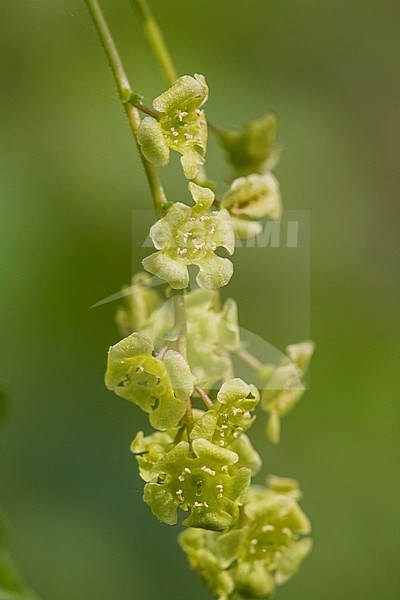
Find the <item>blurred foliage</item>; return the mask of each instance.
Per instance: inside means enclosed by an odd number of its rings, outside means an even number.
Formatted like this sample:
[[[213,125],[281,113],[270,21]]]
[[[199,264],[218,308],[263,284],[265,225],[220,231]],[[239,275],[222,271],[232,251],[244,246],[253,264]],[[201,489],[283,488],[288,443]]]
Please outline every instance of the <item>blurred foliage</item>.
[[[181,73],[205,73],[211,91],[207,107],[210,121],[223,128],[239,126],[273,108],[278,114],[281,160],[277,170],[286,209],[311,211],[311,243],[310,336],[299,319],[297,286],[271,255],[245,248],[235,254],[235,274],[227,292],[238,301],[242,325],[280,348],[309,336],[318,344],[305,401],[287,420],[280,448],[264,442],[264,418],[257,419],[255,444],[269,472],[298,478],[305,495],[303,506],[313,521],[314,550],[297,577],[279,592],[279,600],[393,598],[397,592],[398,519],[399,491],[393,479],[398,461],[396,384],[393,364],[397,316],[395,241],[397,235],[394,166],[397,154],[396,107],[397,2],[390,0],[319,1],[199,0],[152,0]],[[95,302],[119,290],[139,267],[141,255],[130,256],[132,210],[150,206],[150,194],[103,53],[82,2],[71,0],[29,2],[4,0],[0,4],[1,201],[0,272],[2,287],[1,335],[2,339],[1,382],[11,408],[2,443],[1,502],[8,516],[12,553],[36,591],[49,600],[126,599],[165,600],[208,599],[209,594],[189,569],[176,541],[176,529],[157,523],[141,499],[142,487],[129,446],[137,429],[146,429],[145,419],[131,405],[105,391],[103,384],[107,347],[118,340],[112,303],[88,310]],[[129,3],[104,0],[107,15],[134,83],[148,101],[166,89]],[[216,143],[211,142],[208,163],[211,177],[220,182],[228,176]],[[182,200],[183,179],[176,164],[164,172],[169,196]]]

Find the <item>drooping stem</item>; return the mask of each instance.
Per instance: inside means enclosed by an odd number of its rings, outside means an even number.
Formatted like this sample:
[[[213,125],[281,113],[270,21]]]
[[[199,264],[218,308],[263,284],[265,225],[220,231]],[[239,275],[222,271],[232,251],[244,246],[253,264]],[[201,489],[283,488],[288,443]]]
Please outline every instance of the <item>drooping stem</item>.
[[[178,77],[176,69],[163,37],[161,30],[156,20],[153,15],[151,10],[146,0],[131,0],[131,3],[138,12],[143,25],[143,28],[153,52],[159,64],[160,68],[167,83],[170,87],[175,82]]]
[[[117,87],[120,99],[124,107],[144,168],[152,194],[154,205],[158,213],[162,212],[163,205],[167,202],[164,190],[154,165],[147,161],[144,157],[141,151],[137,136],[138,129],[141,121],[139,110],[133,105],[129,101],[133,93],[132,89],[124,68],[118,51],[105,18],[97,0],[85,0],[111,68]]]
[[[176,342],[176,350],[187,360],[187,352],[186,335],[187,329],[185,303],[185,290],[173,290],[173,298],[175,319],[174,328],[177,331],[178,335]],[[193,412],[191,399],[189,396],[186,400],[187,411],[186,409],[186,425],[189,435],[193,427]]]

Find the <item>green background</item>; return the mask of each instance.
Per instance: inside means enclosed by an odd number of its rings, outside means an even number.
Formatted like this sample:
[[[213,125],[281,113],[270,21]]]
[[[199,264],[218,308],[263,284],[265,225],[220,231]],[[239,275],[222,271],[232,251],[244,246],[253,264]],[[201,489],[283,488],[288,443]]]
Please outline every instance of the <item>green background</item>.
[[[89,306],[119,289],[139,266],[138,256],[132,260],[132,209],[150,207],[150,194],[103,54],[82,1],[4,0],[0,3],[1,169],[1,385],[9,404],[9,418],[2,438],[1,503],[6,511],[12,552],[30,582],[45,600],[204,600],[211,597],[189,568],[176,542],[177,529],[157,523],[141,500],[142,486],[129,445],[136,431],[147,424],[139,410],[104,390],[103,379],[107,346],[117,340],[113,303],[91,310]],[[313,522],[315,547],[298,576],[277,592],[279,600],[365,600],[394,598],[398,589],[398,434],[398,391],[394,366],[396,352],[395,223],[396,90],[397,2],[386,0],[246,0],[154,0],[153,5],[181,73],[205,73],[212,92],[207,107],[209,119],[221,126],[238,125],[272,107],[279,114],[283,152],[278,170],[286,209],[311,211],[310,336],[318,343],[308,392],[302,404],[284,423],[282,446],[273,449],[263,436],[262,416],[255,427],[255,441],[269,472],[298,477],[305,494],[303,505]],[[286,272],[270,274],[263,264],[263,253],[240,254],[229,293],[238,299],[242,325],[281,348],[298,340],[303,324],[293,317],[296,298]],[[128,1],[104,1],[107,15],[135,87],[150,100],[165,87]],[[170,170],[163,171],[170,197],[188,199],[175,159]],[[223,169],[218,149],[212,141],[207,162],[215,178]]]

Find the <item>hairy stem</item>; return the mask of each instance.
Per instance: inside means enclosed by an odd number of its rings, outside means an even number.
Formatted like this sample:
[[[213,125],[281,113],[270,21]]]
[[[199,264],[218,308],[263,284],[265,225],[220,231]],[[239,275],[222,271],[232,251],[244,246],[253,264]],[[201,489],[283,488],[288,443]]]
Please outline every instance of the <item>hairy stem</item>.
[[[131,104],[129,100],[133,93],[119,54],[109,28],[99,4],[97,0],[85,0],[111,68],[117,87],[120,99],[124,107],[132,133],[134,137],[145,171],[151,191],[154,205],[158,213],[162,212],[163,205],[167,202],[164,190],[155,168],[152,164],[145,159],[141,151],[137,136],[138,129],[141,121],[138,108]]]
[[[176,69],[163,37],[162,33],[146,1],[147,0],[131,0],[131,4],[136,8],[140,17],[143,27],[145,33],[154,54],[159,64],[160,68],[167,83],[170,87],[175,82],[178,77]]]

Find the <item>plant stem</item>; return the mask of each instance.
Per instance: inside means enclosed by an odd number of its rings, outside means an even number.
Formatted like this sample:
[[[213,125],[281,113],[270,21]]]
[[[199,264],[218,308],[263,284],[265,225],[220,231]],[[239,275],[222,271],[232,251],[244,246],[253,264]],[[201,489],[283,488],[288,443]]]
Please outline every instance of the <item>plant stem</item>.
[[[131,4],[137,9],[147,38],[155,56],[159,64],[160,68],[167,83],[170,87],[175,82],[178,77],[176,69],[163,37],[162,33],[154,17],[150,8],[145,0],[131,0]]]
[[[212,409],[214,405],[211,399],[205,391],[199,386],[195,385],[194,388],[199,395],[203,401],[207,409]]]
[[[173,290],[173,298],[175,318],[174,328],[178,331],[178,337],[176,341],[176,347],[178,352],[187,360],[187,354],[186,333],[187,329],[185,305],[185,290]],[[186,425],[189,436],[194,424],[193,419],[193,412],[191,400],[189,396],[186,400],[187,411],[186,409]]]
[[[139,110],[152,117],[155,119],[158,119],[160,115],[160,112],[143,104],[139,102],[131,102],[133,106],[134,106]]]
[[[256,370],[258,370],[263,366],[262,362],[253,355],[246,350],[242,349],[237,352],[238,356],[247,364],[251,367]]]
[[[138,129],[141,121],[139,110],[128,101],[132,94],[132,89],[124,68],[121,59],[102,11],[97,0],[85,0],[111,68],[117,87],[120,98],[125,110],[143,165],[151,191],[155,208],[159,214],[162,213],[163,205],[167,202],[164,190],[156,170],[154,166],[145,159],[141,151],[137,136]]]
[[[175,320],[174,329],[176,329],[178,333],[178,337],[176,343],[177,351],[181,353],[185,360],[187,356],[186,341],[186,320],[185,305],[184,290],[173,290],[173,299],[175,316]]]

